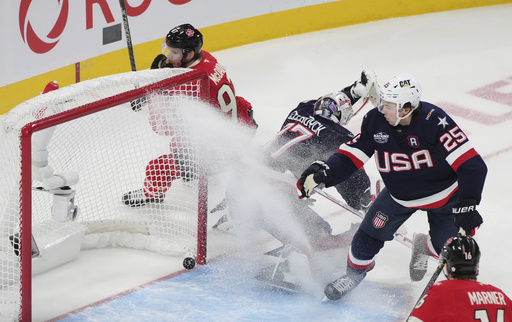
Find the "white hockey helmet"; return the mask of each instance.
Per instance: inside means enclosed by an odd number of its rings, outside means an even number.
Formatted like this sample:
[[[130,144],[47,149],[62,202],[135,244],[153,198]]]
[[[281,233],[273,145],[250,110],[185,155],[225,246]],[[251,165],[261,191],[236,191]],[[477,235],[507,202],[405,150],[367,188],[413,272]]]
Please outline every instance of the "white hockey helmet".
[[[383,106],[382,101],[394,103],[397,105],[397,121],[396,126],[400,120],[409,116],[413,111],[419,107],[421,96],[421,86],[416,80],[408,75],[396,75],[380,87],[380,102],[378,108],[380,112],[382,112]],[[408,107],[412,110],[406,115],[399,118],[399,114],[403,109]]]
[[[347,125],[353,115],[353,110],[352,105],[350,100],[346,94],[342,92],[336,92],[328,94],[321,97],[315,102],[313,114],[324,117],[342,125]]]

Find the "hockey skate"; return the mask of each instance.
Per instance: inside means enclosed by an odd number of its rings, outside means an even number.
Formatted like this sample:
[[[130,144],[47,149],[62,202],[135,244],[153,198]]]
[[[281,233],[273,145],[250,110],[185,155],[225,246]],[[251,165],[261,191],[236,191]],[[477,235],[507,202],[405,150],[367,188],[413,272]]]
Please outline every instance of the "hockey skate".
[[[330,300],[334,301],[340,299],[353,289],[358,286],[365,277],[367,273],[374,268],[376,262],[372,262],[371,266],[366,269],[357,269],[347,266],[347,274],[334,281],[330,283],[326,286],[324,291],[325,297],[323,301]]]
[[[409,267],[410,277],[412,281],[421,281],[427,272],[429,252],[425,244],[426,235],[421,233],[416,234],[416,232],[413,236],[413,240],[412,255]]]
[[[212,228],[221,230],[226,232],[233,228],[233,221],[229,211],[225,210],[228,208],[227,199],[225,198],[210,211],[211,214],[221,211],[227,211],[227,213],[221,216],[218,220],[212,227]]]
[[[271,288],[283,291],[295,293],[300,292],[305,286],[307,289],[307,283],[306,281],[311,279],[311,272],[307,255],[294,250],[293,246],[289,245],[283,249],[282,257],[280,257],[277,263],[261,270],[255,278],[259,281],[265,284]]]
[[[123,203],[131,207],[138,207],[143,206],[149,203],[160,203],[164,201],[165,197],[165,195],[163,194],[156,198],[151,198],[146,196],[143,189],[137,189],[139,190],[134,190],[127,193],[123,195],[122,200]]]
[[[232,229],[233,227],[233,221],[230,215],[228,214],[223,214],[219,219],[212,227],[212,228],[220,230],[226,232]]]
[[[290,277],[290,270],[289,265],[287,260],[278,263],[278,264],[269,266],[263,269],[257,274],[255,278],[259,281],[274,289],[282,291],[290,292],[295,293],[299,291],[301,287],[296,280]]]

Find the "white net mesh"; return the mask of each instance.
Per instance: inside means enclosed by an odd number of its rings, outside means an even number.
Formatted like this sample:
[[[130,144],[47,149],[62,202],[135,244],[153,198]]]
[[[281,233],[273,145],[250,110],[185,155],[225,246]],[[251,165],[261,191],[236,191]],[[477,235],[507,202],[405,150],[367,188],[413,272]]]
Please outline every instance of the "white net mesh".
[[[129,103],[115,104],[104,110],[70,120],[65,119],[57,125],[34,133],[32,139],[32,234],[39,249],[38,259],[44,260],[43,269],[33,260],[33,271],[38,272],[60,263],[47,263],[53,260],[51,253],[57,249],[71,256],[78,239],[80,248],[118,246],[145,249],[169,255],[196,253],[198,225],[198,169],[197,154],[181,118],[187,104],[204,98],[197,79],[163,92],[147,93],[149,99],[137,113]],[[19,105],[4,116],[0,140],[0,169],[3,183],[0,187],[0,271],[1,280],[0,317],[19,318],[21,304],[20,279],[22,269],[17,251],[19,245],[21,200],[20,196],[21,166],[20,135],[23,126],[38,119],[59,118],[66,111],[84,111],[83,105],[96,102],[182,74],[190,73],[189,69],[166,69],[124,73],[83,82],[41,95]],[[163,197],[140,207],[132,207],[123,203],[123,197],[127,192],[140,190],[145,187],[147,192],[141,198]],[[60,212],[55,194],[61,194],[60,186],[70,186],[75,195],[69,199],[69,190],[64,190],[64,204],[69,211]],[[79,214],[74,221],[63,221],[62,217],[71,217],[76,205]]]

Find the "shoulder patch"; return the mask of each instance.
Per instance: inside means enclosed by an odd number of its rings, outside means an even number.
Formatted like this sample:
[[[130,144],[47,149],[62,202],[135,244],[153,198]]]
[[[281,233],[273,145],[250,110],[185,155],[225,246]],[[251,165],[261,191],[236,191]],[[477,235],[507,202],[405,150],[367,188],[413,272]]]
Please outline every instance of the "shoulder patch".
[[[436,109],[431,109],[427,115],[425,119],[428,120],[429,120],[435,110]]]
[[[389,139],[389,135],[384,132],[381,132],[374,134],[373,137],[375,141],[375,142],[383,144],[383,143],[387,143],[388,139]]]

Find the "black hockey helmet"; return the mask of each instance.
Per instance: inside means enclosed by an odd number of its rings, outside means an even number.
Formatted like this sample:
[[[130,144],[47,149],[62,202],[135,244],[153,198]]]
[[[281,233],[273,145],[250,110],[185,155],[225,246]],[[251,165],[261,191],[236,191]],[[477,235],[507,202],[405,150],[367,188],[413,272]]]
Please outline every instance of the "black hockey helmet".
[[[169,47],[182,49],[184,55],[193,50],[196,54],[200,53],[203,43],[203,37],[201,33],[190,24],[182,24],[170,30],[166,37],[165,44]]]
[[[480,254],[479,246],[473,238],[469,236],[459,235],[448,240],[441,251],[440,258],[440,262],[445,262],[447,271],[455,278],[458,278],[465,275],[472,275],[477,276],[479,271],[479,263],[481,252]]]

